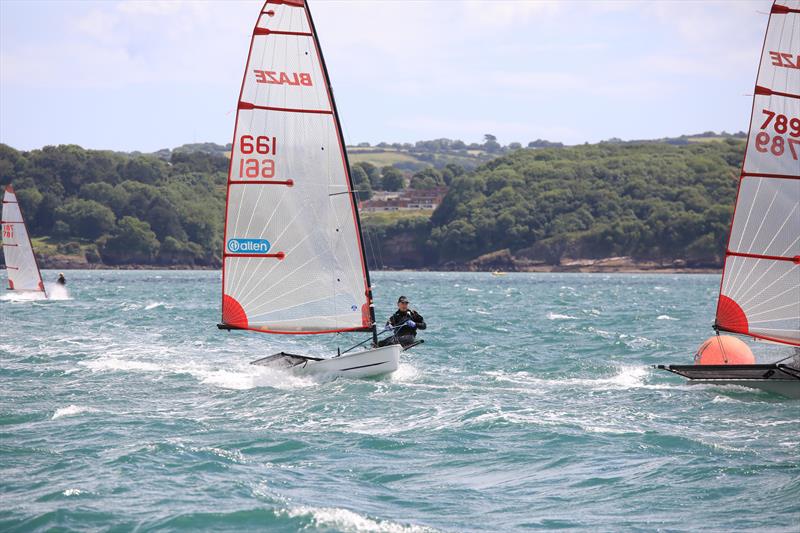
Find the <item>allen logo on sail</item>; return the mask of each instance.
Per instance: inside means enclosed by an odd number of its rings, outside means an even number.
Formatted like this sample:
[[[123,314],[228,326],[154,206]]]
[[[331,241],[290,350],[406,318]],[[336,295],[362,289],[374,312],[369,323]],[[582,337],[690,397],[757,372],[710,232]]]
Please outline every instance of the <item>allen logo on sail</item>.
[[[241,239],[233,238],[228,240],[227,245],[228,251],[235,254],[267,254],[272,246],[269,241],[265,239]]]
[[[305,86],[311,86],[313,85],[310,73],[291,73],[260,70],[254,70],[257,83],[287,85],[296,86],[300,85]]]
[[[772,61],[772,65],[780,67],[800,69],[800,54],[796,55],[796,56],[790,53],[769,51],[769,55]]]

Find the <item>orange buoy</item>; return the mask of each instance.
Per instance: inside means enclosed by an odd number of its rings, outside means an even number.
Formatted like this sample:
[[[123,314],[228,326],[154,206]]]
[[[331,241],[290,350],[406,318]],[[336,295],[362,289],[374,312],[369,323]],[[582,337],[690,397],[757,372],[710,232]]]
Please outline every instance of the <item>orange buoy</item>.
[[[755,364],[755,358],[751,350],[747,344],[738,338],[732,336],[720,335],[715,335],[704,342],[698,350],[695,356],[695,364],[702,365],[724,365],[747,364]]]

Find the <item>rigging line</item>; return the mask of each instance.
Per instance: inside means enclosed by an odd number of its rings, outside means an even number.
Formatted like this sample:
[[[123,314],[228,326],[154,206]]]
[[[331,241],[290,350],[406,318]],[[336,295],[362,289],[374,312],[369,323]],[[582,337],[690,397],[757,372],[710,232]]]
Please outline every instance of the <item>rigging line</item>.
[[[765,300],[759,302],[752,306],[746,306],[751,310],[756,309],[775,299],[780,297],[789,292],[799,287],[800,285],[792,286],[785,290]],[[751,300],[747,300],[743,305],[747,305],[747,303]]]
[[[247,292],[241,295],[241,303],[244,304],[255,289],[260,287],[260,283],[269,278],[272,271],[280,262],[276,262],[257,282],[253,284]],[[287,273],[276,282],[267,288],[261,290],[266,293],[300,268],[304,267],[313,260],[318,259],[318,255],[310,257],[306,262],[293,270]],[[288,255],[312,235],[308,232],[305,237],[304,237],[293,246],[291,250],[287,251],[286,254]],[[243,285],[246,287],[250,284],[250,282],[257,269],[253,269],[249,278]]]
[[[762,228],[764,223],[768,217],[767,216],[763,216],[757,232],[752,239],[749,247],[747,253],[752,253],[752,249]],[[773,237],[767,245],[763,247],[764,250],[768,250],[777,237],[780,231],[785,225],[789,218],[788,216],[787,218],[774,234]],[[769,213],[779,192],[779,188],[776,188],[772,199],[769,205],[763,213]],[[743,287],[758,264],[754,263],[749,273],[738,287]],[[753,204],[755,204],[757,197],[754,196]],[[794,211],[794,208],[789,214]],[[733,281],[739,281],[737,279]],[[738,290],[737,292],[737,298],[738,296]],[[744,227],[742,231],[744,232]]]
[[[312,279],[312,280],[291,290],[281,294],[275,297],[268,301],[260,302],[258,306],[251,308],[250,311],[255,313],[255,310],[260,308],[282,298],[286,297],[287,295],[317,283],[320,281],[316,279]]]
[[[779,234],[788,221],[791,219],[791,215],[794,211],[798,204],[796,204],[789,213],[789,215],[784,221],[782,225],[777,229],[773,238],[763,249],[768,250]],[[743,287],[758,264],[757,262],[753,264],[750,272],[746,278],[742,282],[738,287]],[[788,247],[784,253],[784,254],[788,251]],[[738,299],[738,290],[736,296]]]
[[[304,212],[299,209],[292,218],[285,226],[282,232],[278,236],[274,238],[272,242],[277,243],[294,223],[294,221]],[[283,200],[283,194],[281,198],[269,218],[259,234],[259,238],[263,238],[264,234],[276,213],[277,213],[278,207]],[[255,275],[256,269],[253,269],[246,281],[243,282],[244,270],[242,273],[242,277],[237,282],[237,290],[239,285],[239,284],[247,286],[252,280],[253,275]],[[274,269],[280,264],[275,262],[264,275],[265,277],[271,274]],[[287,254],[296,248],[299,243],[292,248],[283,253]],[[284,194],[288,194],[288,190],[284,190]],[[249,267],[249,261],[247,265]]]
[[[284,312],[288,310],[314,303],[330,299],[329,295],[318,298],[298,303],[291,306],[281,308],[279,312]],[[315,318],[326,318],[330,319],[340,315],[320,315]],[[311,317],[299,317],[301,318],[287,319],[285,321],[301,320],[305,321]],[[262,314],[269,314],[276,311],[270,311]],[[259,316],[259,313],[255,313],[253,317]],[[282,320],[276,320],[272,322],[279,322]]]
[[[753,195],[749,207],[739,240],[736,246],[736,249],[740,249],[745,235],[745,231],[749,226],[749,220],[756,203],[762,182],[762,180],[758,180],[756,190]],[[738,271],[731,282],[735,288],[736,282],[741,272],[742,271]],[[737,204],[740,200],[742,191],[740,189]],[[736,222],[734,216],[734,224]],[[734,230],[732,226],[731,231]],[[734,209],[736,209],[735,205]]]
[[[291,334],[306,334],[327,333],[338,333],[365,332],[369,330],[361,326],[344,328],[335,328],[335,323],[324,326],[326,329],[301,330],[293,331],[270,331],[274,333]],[[306,322],[309,321],[317,321],[321,322],[334,320],[332,316],[324,315],[311,315],[304,317],[269,320],[269,324]],[[264,330],[250,327],[245,329],[264,332]],[[261,315],[267,315],[273,312],[263,313]],[[258,327],[266,327],[270,328],[266,324]],[[345,315],[334,315],[337,317]]]
[[[239,227],[238,223],[239,221],[238,216],[244,211],[241,207],[245,202],[246,195],[248,189],[242,187],[239,204],[240,208],[237,217],[235,228]],[[250,234],[252,223],[257,210],[252,208],[250,216],[244,231],[244,236],[249,236]],[[254,205],[258,206],[260,203],[264,187],[259,187],[258,195],[255,200]],[[242,275],[240,272],[240,276],[231,280],[231,287],[237,287],[241,279],[237,279]],[[245,269],[250,266],[250,261],[249,258],[245,265]],[[251,127],[250,131],[253,131]]]
[[[747,318],[749,323],[756,323],[765,322],[762,320],[758,320],[752,321],[751,319],[757,316],[769,313],[773,313],[780,310],[787,308],[797,308],[800,313],[800,302],[794,302],[789,304],[788,304],[763,311],[755,313],[747,313]],[[796,314],[789,317],[780,319],[781,320],[790,320],[798,315]],[[796,285],[790,288],[795,289],[800,288],[800,285]]]
[[[339,231],[339,240],[343,245],[346,259],[350,268],[347,273],[348,283],[351,294],[357,295],[361,293],[360,289],[353,291],[352,289],[360,286],[360,276],[354,278],[355,273],[361,273],[361,267],[357,268],[353,261],[353,251],[352,246],[354,243],[358,246],[355,233],[349,239],[345,241],[344,231]],[[337,226],[343,230],[347,227],[352,227],[349,223],[355,224],[355,220],[347,220],[348,224],[343,224],[341,219],[339,218],[340,214],[336,209],[331,209]],[[351,212],[348,208],[346,217],[350,218]],[[366,300],[366,294],[362,297]],[[356,248],[355,252],[360,253]],[[357,297],[357,300],[362,299]]]
[[[784,318],[768,319],[756,321],[752,324],[750,326],[757,324],[769,323],[774,322],[788,322],[795,318],[791,317],[789,318]],[[773,330],[784,331],[788,331],[797,332],[796,328],[776,328]],[[756,326],[749,329],[757,330],[765,330],[768,328],[763,328]]]
[[[762,288],[756,295],[757,296],[764,293],[768,289],[770,288],[793,270],[799,266],[793,264],[790,269],[786,270],[785,272],[775,279],[768,285]],[[758,281],[770,270],[777,264],[780,262],[773,262],[773,264],[765,270],[764,274],[757,280],[753,284],[751,288],[743,294],[747,294],[751,290],[757,286]]]

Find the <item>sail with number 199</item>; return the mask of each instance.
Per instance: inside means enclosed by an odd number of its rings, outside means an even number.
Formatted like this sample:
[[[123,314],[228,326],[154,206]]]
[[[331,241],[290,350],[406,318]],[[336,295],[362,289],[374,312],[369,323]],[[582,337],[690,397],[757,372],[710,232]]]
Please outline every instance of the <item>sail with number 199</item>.
[[[280,334],[330,334],[344,332],[370,332],[377,345],[370,279],[366,263],[358,211],[337,112],[324,61],[307,3],[302,0],[268,0],[261,9],[253,33],[238,102],[228,181],[224,241],[221,328]],[[314,367],[357,374],[386,373],[397,369],[400,346],[371,349],[326,360],[282,352],[269,361],[284,366]]]
[[[1,219],[3,251],[8,277],[8,290],[20,293],[28,293],[33,296],[48,297],[46,292],[32,247],[19,203],[15,192],[11,185],[7,184],[2,201],[2,212]]]
[[[718,332],[727,332],[786,346],[788,355],[774,364],[728,364],[733,360],[732,343],[726,343],[724,338],[710,340],[700,349],[720,347],[721,364],[665,367],[694,381],[743,385],[769,390],[793,397],[800,397],[800,0],[777,0],[772,5],[754,93],[750,127],[726,253],[714,327]]]

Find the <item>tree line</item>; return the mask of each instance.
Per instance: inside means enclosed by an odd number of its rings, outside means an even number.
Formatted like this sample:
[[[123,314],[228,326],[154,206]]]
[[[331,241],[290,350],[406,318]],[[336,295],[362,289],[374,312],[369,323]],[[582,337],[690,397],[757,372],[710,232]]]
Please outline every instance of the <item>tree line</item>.
[[[378,256],[392,258],[395,246],[405,247],[410,242],[420,243],[413,259],[427,265],[463,264],[484,254],[508,249],[514,257],[555,265],[565,258],[602,258],[620,256],[659,261],[685,260],[689,266],[718,266],[722,263],[745,144],[737,139],[729,138],[719,141],[699,143],[637,142],[607,142],[591,145],[516,151],[488,162],[473,172],[454,178],[445,198],[427,223],[381,220]]]
[[[607,142],[591,145],[511,150],[469,172],[454,164],[405,173],[392,166],[379,167],[361,161],[350,168],[360,200],[369,198],[373,191],[449,186],[446,197],[432,216],[417,213],[412,217],[364,217],[365,233],[373,236],[368,254],[381,267],[380,257],[394,258],[387,264],[398,267],[431,267],[462,264],[484,254],[507,249],[516,257],[556,264],[564,258],[598,258],[625,255],[643,259],[666,260],[683,259],[692,265],[721,265],[745,143],[735,137],[707,142]],[[0,144],[0,185],[13,182],[33,236],[48,236],[72,250],[80,248],[89,260],[112,265],[135,264],[220,266],[228,157],[217,149],[163,151],[156,154],[130,154],[85,149],[74,145],[51,146],[24,152]]]

